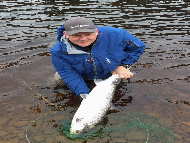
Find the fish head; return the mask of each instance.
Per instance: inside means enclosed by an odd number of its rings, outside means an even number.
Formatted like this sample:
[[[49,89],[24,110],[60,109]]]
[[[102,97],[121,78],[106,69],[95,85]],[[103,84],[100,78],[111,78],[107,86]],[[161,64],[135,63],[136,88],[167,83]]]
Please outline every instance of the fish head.
[[[72,122],[70,130],[70,134],[79,134],[83,133],[86,129],[87,128],[87,124],[84,120],[84,118],[77,118],[73,121]]]

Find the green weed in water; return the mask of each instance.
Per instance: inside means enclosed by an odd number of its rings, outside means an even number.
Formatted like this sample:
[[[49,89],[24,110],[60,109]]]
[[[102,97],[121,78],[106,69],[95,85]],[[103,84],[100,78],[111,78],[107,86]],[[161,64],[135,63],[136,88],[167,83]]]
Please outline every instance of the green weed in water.
[[[66,121],[61,124],[59,129],[58,129],[61,134],[72,140],[83,141],[88,140],[86,139],[91,139],[97,137],[102,137],[102,132],[103,128],[93,128],[93,130],[89,130],[88,132],[80,134],[71,134],[70,131],[71,124],[71,120],[67,121]]]

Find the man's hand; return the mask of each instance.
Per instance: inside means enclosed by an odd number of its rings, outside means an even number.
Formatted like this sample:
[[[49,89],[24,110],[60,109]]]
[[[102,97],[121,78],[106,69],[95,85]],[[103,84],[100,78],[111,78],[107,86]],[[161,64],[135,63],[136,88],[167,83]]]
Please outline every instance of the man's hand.
[[[112,73],[112,75],[117,74],[121,77],[119,78],[125,78],[125,79],[129,78],[133,76],[133,72],[132,74],[129,69],[126,69],[126,68],[122,66],[118,66]]]

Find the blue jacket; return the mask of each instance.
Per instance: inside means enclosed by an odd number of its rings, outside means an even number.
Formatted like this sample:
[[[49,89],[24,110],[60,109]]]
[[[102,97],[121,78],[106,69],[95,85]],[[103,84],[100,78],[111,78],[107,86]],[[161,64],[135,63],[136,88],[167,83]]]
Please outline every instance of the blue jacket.
[[[123,29],[121,29],[110,27],[101,27],[95,26],[99,29],[97,41],[91,51],[91,56],[90,54],[79,49],[73,46],[63,34],[64,26],[61,26],[57,31],[58,37],[57,39],[58,41],[53,47],[50,51],[51,52],[52,62],[56,70],[59,74],[65,83],[76,95],[80,97],[80,94],[88,94],[90,91],[83,79],[96,79],[94,78],[102,79],[107,78],[111,76],[111,72],[115,70],[119,65],[124,64],[131,65],[139,59],[145,48],[145,44],[140,40]],[[90,62],[92,57],[94,63]]]

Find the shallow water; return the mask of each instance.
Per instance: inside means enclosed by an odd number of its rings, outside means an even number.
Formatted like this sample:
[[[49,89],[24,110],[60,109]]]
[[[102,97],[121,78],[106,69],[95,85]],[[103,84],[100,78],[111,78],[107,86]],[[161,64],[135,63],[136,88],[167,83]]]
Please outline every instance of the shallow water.
[[[49,52],[50,48],[56,43],[56,29],[63,24],[64,20],[74,16],[85,16],[90,18],[99,26],[111,26],[125,29],[139,38],[147,45],[146,50],[138,62],[133,65],[132,70],[138,72],[131,79],[131,84],[127,84],[127,81],[123,80],[121,85],[117,90],[114,98],[113,103],[124,111],[129,109],[141,112],[158,117],[170,125],[175,135],[174,143],[190,143],[190,102],[189,98],[190,92],[189,86],[190,78],[190,38],[189,34],[190,26],[190,2],[183,0],[167,1],[167,2],[156,0],[144,1],[133,0],[129,1],[117,0],[75,0],[71,1],[67,0],[62,1],[50,0],[20,0],[14,1],[4,0],[0,2],[0,62],[0,78],[1,82],[0,99],[1,118],[0,125],[0,143],[11,142],[26,143],[26,129],[30,123],[39,117],[51,111],[58,111],[58,106],[72,112],[62,112],[65,116],[74,114],[80,104],[79,99],[66,87],[62,88],[58,87],[50,81],[50,78],[55,72],[51,63],[51,58]],[[110,143],[120,141],[124,142],[125,138],[115,135],[109,141]],[[119,118],[125,114],[120,113],[110,113]],[[95,138],[93,142],[98,142],[100,138]]]

